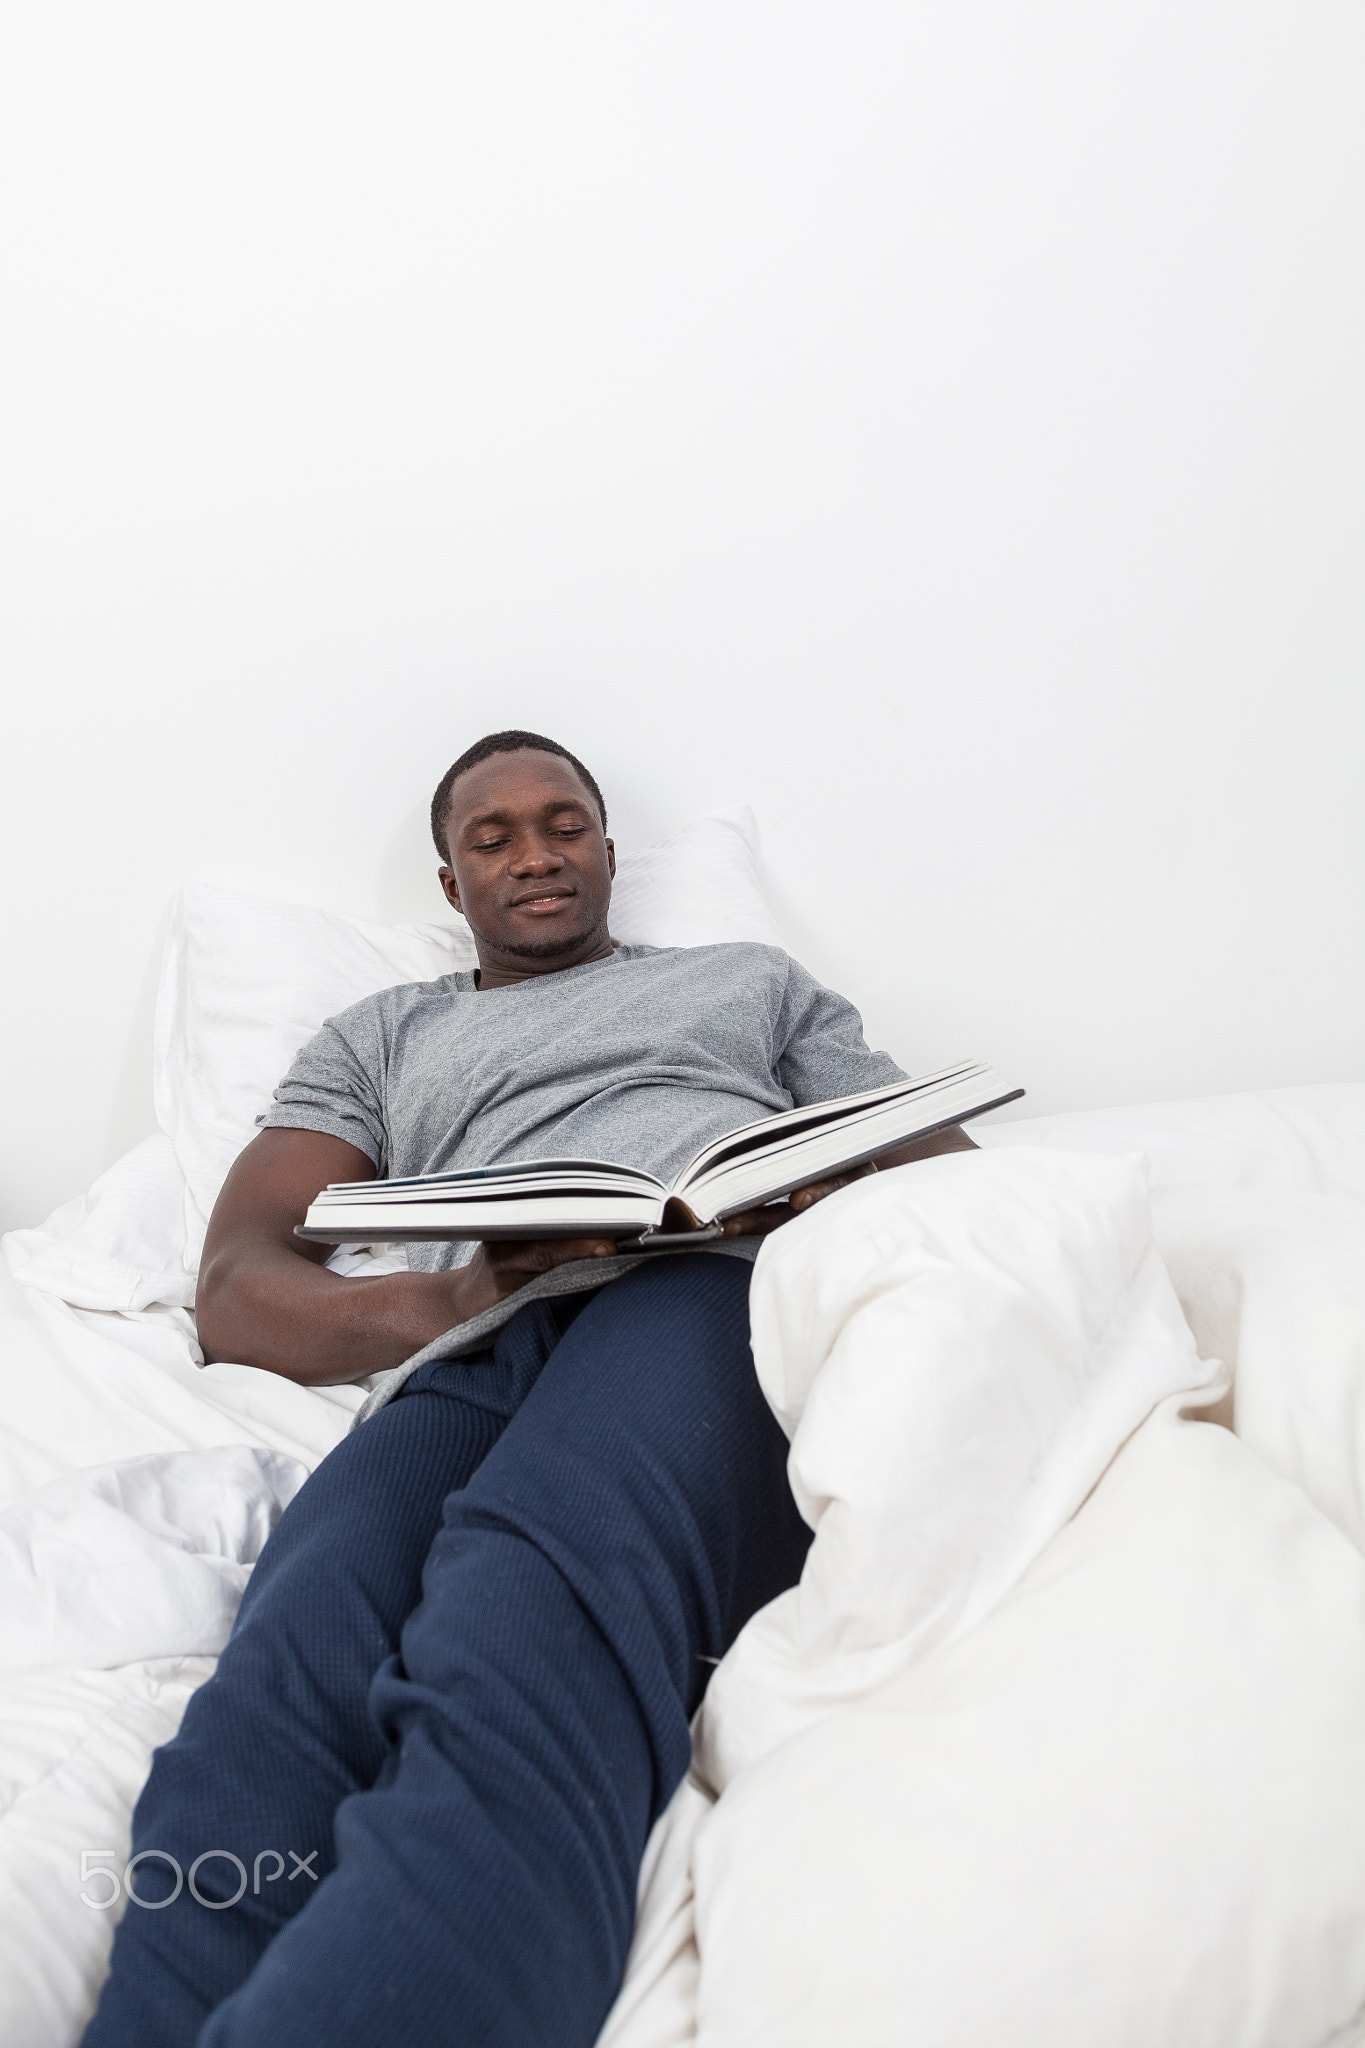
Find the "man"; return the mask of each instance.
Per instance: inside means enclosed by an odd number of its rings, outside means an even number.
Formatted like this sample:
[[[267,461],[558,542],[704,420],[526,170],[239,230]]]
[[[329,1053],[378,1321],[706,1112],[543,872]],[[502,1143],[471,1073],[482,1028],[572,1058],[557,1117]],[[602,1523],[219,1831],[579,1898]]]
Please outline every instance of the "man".
[[[409,1273],[343,1281],[292,1231],[323,1184],[532,1157],[612,1157],[668,1176],[708,1140],[762,1114],[896,1080],[901,1070],[865,1045],[856,1012],[773,947],[616,948],[607,929],[614,856],[597,783],[556,741],[513,731],[487,737],[453,764],[432,802],[443,889],[475,934],[479,971],[385,992],[332,1019],[301,1053],[223,1188],[205,1245],[197,1312],[204,1351],[322,1385],[419,1359],[390,1400],[318,1468],[265,1546],[216,1676],[192,1700],[178,1738],[158,1753],[133,1824],[138,1880],[86,2048],[219,2048],[263,2042],[590,2048],[624,1970],[644,1839],[687,1766],[689,1722],[711,1667],[756,1608],[796,1581],[808,1538],[785,1487],[785,1443],[756,1386],[748,1344],[749,1266],[763,1234],[843,1183],[823,1183],[730,1223],[707,1249],[622,1257],[609,1240],[414,1246]],[[884,1165],[971,1143],[959,1131],[887,1156]]]

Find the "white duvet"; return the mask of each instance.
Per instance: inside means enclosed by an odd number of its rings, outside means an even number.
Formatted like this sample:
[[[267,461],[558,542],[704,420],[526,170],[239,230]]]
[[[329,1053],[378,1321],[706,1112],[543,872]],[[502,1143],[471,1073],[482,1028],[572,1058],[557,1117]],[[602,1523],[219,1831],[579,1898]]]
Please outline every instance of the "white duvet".
[[[792,1482],[817,1535],[801,1587],[755,1618],[716,1674],[697,1727],[694,1770],[652,1839],[629,1978],[602,2040],[613,2048],[752,2042],[1184,2048],[1342,2048],[1365,2037],[1365,1405],[1365,1090],[1343,1087],[1006,1128],[981,1157],[949,1157],[859,1185],[768,1242],[754,1278],[755,1353],[766,1393],[793,1439]],[[129,1285],[118,1233],[185,1200],[173,1152],[157,1138],[45,1231],[14,1234],[0,1263],[0,1906],[0,2038],[11,2048],[61,2048],[77,2039],[104,1970],[133,1801],[148,1763],[221,1646],[252,1559],[300,1479],[343,1434],[364,1390],[309,1391],[242,1367],[201,1367],[173,1258],[160,1282]],[[1143,1138],[1159,1182],[1147,1202]]]

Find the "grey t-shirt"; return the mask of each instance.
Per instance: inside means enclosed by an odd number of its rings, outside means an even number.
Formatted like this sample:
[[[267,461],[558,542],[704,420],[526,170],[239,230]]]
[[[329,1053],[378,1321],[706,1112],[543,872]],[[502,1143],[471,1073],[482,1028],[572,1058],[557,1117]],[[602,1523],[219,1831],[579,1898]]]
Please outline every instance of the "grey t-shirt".
[[[307,1129],[337,1136],[367,1154],[381,1177],[399,1177],[537,1158],[598,1159],[644,1168],[667,1182],[708,1142],[757,1117],[895,1082],[903,1073],[887,1054],[868,1049],[856,1010],[779,949],[748,942],[690,948],[619,947],[605,959],[481,993],[468,972],[383,990],[330,1019],[298,1055],[262,1122],[265,1127]],[[435,1271],[467,1260],[472,1246],[415,1243],[408,1251],[413,1267]],[[726,1241],[724,1250],[752,1258],[759,1240]]]

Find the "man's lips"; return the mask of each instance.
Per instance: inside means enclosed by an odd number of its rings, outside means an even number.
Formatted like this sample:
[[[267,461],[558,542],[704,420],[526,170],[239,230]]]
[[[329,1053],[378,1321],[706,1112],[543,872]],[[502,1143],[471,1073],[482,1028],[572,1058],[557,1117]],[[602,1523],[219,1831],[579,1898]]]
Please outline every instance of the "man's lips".
[[[535,915],[551,914],[564,904],[572,900],[576,892],[568,889],[537,891],[512,900],[512,906]]]

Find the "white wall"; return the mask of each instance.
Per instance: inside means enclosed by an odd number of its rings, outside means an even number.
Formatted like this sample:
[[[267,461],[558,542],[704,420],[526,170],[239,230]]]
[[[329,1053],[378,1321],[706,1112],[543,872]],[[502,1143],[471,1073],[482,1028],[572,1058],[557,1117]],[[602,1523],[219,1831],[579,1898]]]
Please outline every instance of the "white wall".
[[[11,978],[0,1026],[8,1085],[2,1221],[32,1220],[150,1127],[150,1001],[167,902],[184,874],[388,917],[440,915],[422,810],[445,763],[487,727],[520,722],[562,736],[604,781],[627,845],[717,804],[753,803],[792,947],[863,1004],[872,1036],[912,1064],[979,1050],[1028,1080],[1035,1109],[1365,1075],[1362,961],[1365,363],[1365,16],[1347,1],[850,0],[238,1],[232,6],[54,4],[17,17],[0,92],[5,733],[3,800]]]

